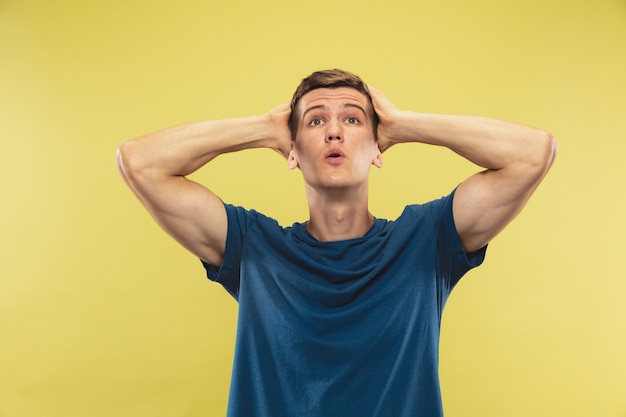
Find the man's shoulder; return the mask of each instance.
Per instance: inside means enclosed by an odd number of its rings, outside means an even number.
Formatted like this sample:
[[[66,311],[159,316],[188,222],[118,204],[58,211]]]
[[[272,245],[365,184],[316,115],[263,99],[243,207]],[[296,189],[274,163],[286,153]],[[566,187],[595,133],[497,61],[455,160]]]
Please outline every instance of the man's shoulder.
[[[229,226],[247,230],[255,228],[259,228],[272,231],[284,231],[286,228],[281,225],[276,219],[255,209],[250,209],[242,206],[226,203],[223,205],[225,206],[228,219]]]
[[[452,202],[454,197],[454,190],[450,194],[422,203],[408,204],[404,209],[398,220],[405,218],[413,218],[417,216],[422,218],[435,217],[439,217],[449,209],[451,213]]]

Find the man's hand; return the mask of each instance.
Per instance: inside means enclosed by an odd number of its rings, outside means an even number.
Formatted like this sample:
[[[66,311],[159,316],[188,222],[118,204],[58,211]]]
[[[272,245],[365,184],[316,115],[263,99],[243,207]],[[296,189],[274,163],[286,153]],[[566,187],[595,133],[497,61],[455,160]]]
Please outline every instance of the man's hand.
[[[398,143],[397,132],[393,132],[396,126],[396,122],[403,112],[383,93],[370,85],[368,85],[368,89],[372,98],[374,109],[379,118],[378,133],[378,143],[380,151],[383,152],[392,146]]]
[[[272,142],[268,146],[277,152],[285,158],[287,158],[292,146],[292,141],[291,132],[288,125],[289,118],[291,113],[290,104],[288,103],[284,103],[275,107],[266,114],[266,115],[271,127],[270,137]]]

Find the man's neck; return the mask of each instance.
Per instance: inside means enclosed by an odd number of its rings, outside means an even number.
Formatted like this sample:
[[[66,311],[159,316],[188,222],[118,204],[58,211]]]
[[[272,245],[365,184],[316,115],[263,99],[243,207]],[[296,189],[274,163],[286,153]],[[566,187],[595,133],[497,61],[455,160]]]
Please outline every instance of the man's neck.
[[[318,240],[325,242],[345,240],[361,237],[367,233],[371,227],[374,221],[374,216],[368,212],[367,195],[364,196],[345,196],[342,198],[333,198],[329,197],[325,198],[318,196],[314,198],[309,197],[309,203],[310,219],[307,225],[307,229],[312,236]]]

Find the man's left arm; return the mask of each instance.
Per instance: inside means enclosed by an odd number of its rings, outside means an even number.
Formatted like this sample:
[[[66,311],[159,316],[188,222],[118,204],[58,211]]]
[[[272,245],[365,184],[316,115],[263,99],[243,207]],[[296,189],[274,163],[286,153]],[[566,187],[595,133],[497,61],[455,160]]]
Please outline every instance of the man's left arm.
[[[429,114],[400,110],[381,93],[370,87],[375,109],[379,117],[379,144],[381,152],[398,143],[417,142],[447,147],[463,157],[486,169],[465,180],[456,190],[453,206],[453,211],[456,228],[464,248],[468,252],[474,252],[489,243],[522,209],[551,166],[556,155],[556,142],[549,132],[531,127],[485,117]]]

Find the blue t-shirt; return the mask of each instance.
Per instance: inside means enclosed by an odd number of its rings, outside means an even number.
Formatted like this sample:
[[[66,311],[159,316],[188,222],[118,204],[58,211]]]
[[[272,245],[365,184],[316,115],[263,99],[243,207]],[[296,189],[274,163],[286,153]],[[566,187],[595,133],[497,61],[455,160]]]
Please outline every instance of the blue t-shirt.
[[[228,228],[225,256],[220,269],[204,264],[209,278],[222,284],[239,302],[238,328],[228,410],[228,417],[367,417],[434,417],[443,415],[438,374],[438,350],[441,318],[445,302],[455,284],[470,269],[482,263],[486,248],[470,255],[464,252],[455,228],[452,213],[453,194],[422,205],[408,205],[396,221],[377,219],[364,237],[334,242],[319,242],[308,233],[305,223],[296,223],[290,227],[282,227],[274,220],[254,211],[226,204]]]

